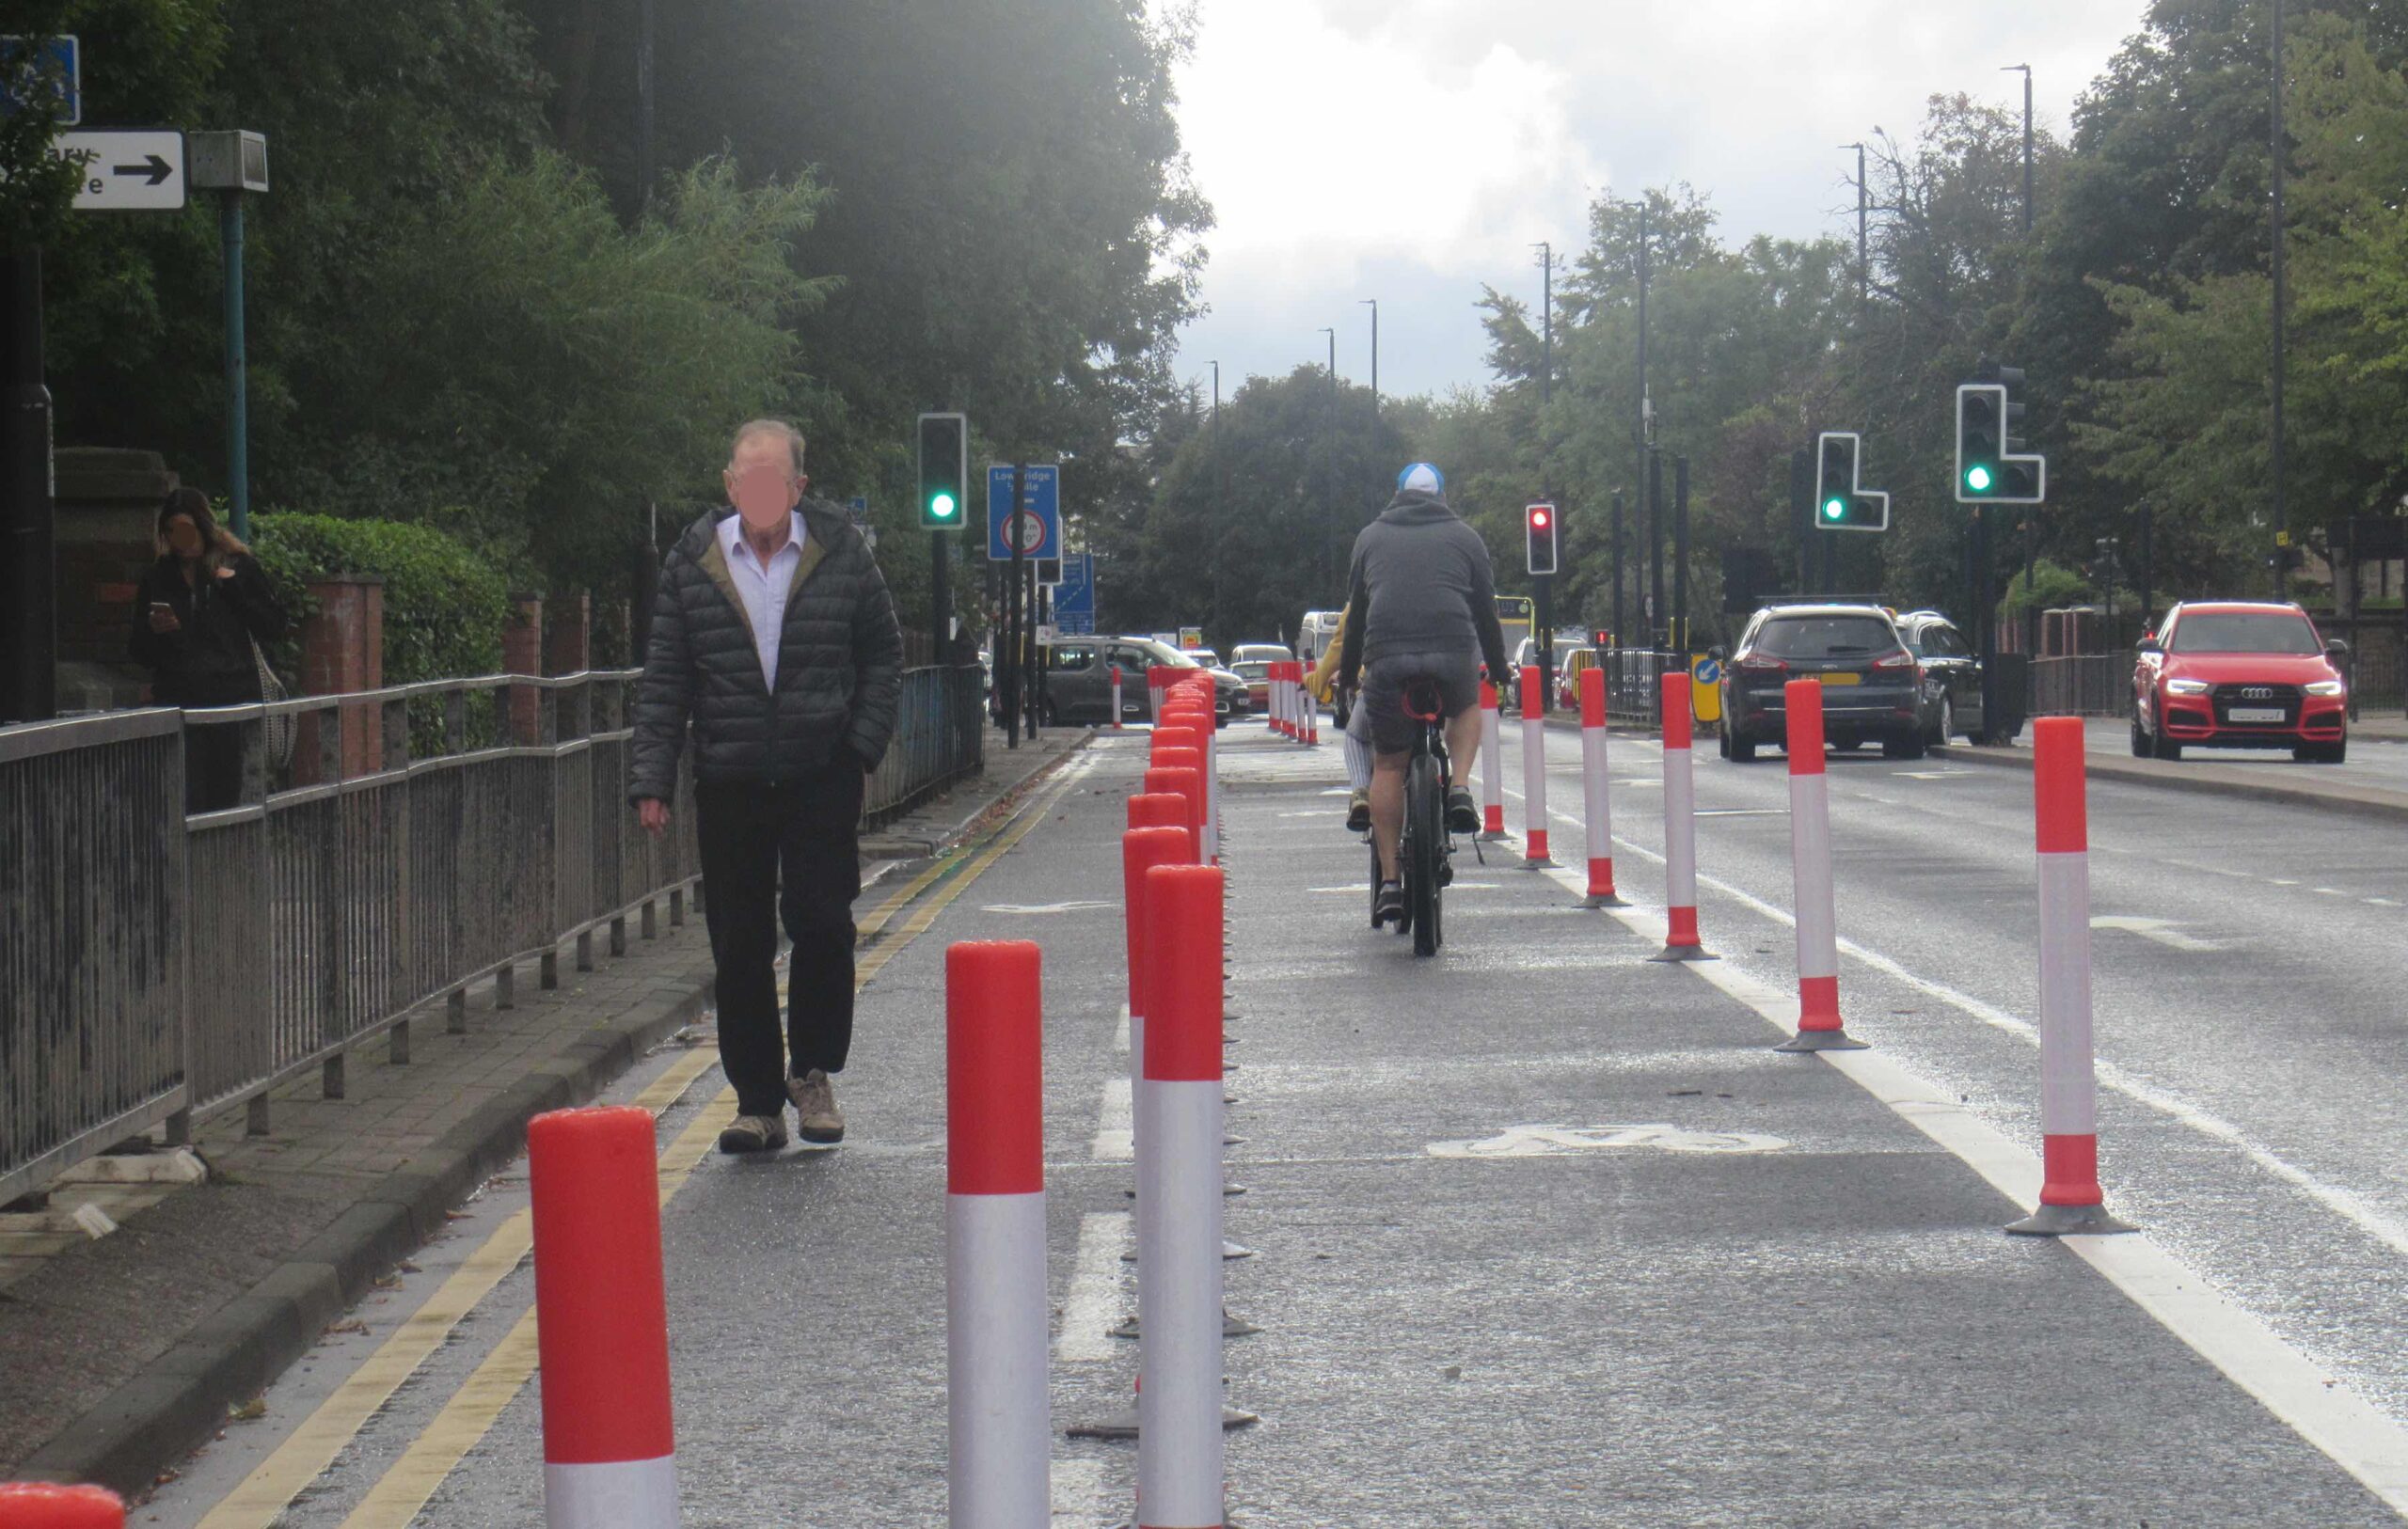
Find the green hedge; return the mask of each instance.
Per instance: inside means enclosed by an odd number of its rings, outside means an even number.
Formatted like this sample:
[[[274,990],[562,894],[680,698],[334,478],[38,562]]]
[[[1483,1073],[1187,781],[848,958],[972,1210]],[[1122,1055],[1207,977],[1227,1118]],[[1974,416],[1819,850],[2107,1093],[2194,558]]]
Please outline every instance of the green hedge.
[[[294,623],[295,632],[274,656],[289,684],[297,668],[297,623],[316,609],[306,590],[309,581],[332,574],[377,575],[383,579],[385,683],[389,685],[496,673],[502,665],[501,637],[510,606],[502,575],[460,542],[443,532],[421,525],[296,512],[275,512],[255,518],[253,548]]]

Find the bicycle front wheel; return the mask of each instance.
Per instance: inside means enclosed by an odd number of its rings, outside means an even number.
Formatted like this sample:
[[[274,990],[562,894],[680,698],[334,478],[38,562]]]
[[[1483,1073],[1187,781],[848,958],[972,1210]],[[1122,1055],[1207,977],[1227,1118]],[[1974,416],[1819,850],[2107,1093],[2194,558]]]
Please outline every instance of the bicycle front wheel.
[[[1415,758],[1409,765],[1406,791],[1408,819],[1404,875],[1407,907],[1412,925],[1416,955],[1434,955],[1441,943],[1440,884],[1446,840],[1443,781],[1436,761],[1425,753]]]

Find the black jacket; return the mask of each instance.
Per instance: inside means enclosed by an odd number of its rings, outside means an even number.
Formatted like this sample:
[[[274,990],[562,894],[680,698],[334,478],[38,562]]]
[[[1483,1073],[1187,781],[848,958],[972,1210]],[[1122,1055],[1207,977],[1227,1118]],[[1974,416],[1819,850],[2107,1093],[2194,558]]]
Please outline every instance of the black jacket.
[[[1508,662],[1497,612],[1489,555],[1481,539],[1437,495],[1404,490],[1357,536],[1349,576],[1349,596],[1339,672],[1343,684],[1354,688],[1361,662],[1391,654],[1457,653],[1479,650],[1494,680],[1502,683]]]
[[[664,560],[648,648],[635,706],[629,800],[673,798],[678,757],[691,721],[696,779],[712,782],[789,782],[826,765],[842,747],[868,769],[882,758],[894,729],[901,686],[901,638],[890,593],[864,541],[836,506],[807,497],[800,507],[807,541],[784,607],[775,696],[766,686],[752,628],[719,542],[717,527],[735,511],[724,507],[705,514],[688,528]]]
[[[262,696],[252,641],[271,642],[284,633],[288,622],[256,560],[245,555],[231,555],[220,565],[232,571],[232,577],[218,578],[202,570],[193,586],[185,583],[178,560],[170,553],[152,564],[139,582],[129,650],[135,661],[153,670],[153,698],[159,704],[195,707],[259,701]],[[180,622],[180,629],[163,634],[150,631],[150,617],[153,603],[166,603]]]

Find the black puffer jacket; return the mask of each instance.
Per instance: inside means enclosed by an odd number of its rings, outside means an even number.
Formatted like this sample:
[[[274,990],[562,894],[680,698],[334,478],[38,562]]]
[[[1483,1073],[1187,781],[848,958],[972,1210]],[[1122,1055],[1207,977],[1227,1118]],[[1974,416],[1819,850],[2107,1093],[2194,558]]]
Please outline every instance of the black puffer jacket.
[[[704,782],[787,782],[824,766],[841,747],[873,768],[883,756],[895,725],[901,683],[901,638],[890,593],[865,543],[836,506],[807,497],[800,507],[808,540],[784,608],[775,696],[767,690],[751,626],[718,540],[717,526],[735,512],[725,507],[701,516],[680,538],[662,567],[646,660],[636,701],[629,800],[671,797],[689,718],[695,741],[694,775]]]
[[[270,642],[282,636],[288,622],[256,560],[245,554],[231,555],[221,563],[231,576],[220,578],[205,568],[189,586],[173,554],[158,559],[139,581],[130,639],[131,657],[154,671],[152,698],[160,705],[200,707],[256,702],[263,697],[252,641]],[[179,627],[166,633],[152,632],[149,623],[152,605],[166,604],[177,617]]]

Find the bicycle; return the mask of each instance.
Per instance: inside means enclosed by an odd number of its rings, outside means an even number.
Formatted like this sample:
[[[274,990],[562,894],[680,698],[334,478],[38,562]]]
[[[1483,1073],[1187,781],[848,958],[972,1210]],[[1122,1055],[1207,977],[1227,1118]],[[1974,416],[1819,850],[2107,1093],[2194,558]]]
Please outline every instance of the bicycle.
[[[1452,837],[1446,821],[1446,793],[1450,764],[1445,743],[1442,701],[1434,683],[1418,677],[1406,685],[1403,703],[1407,714],[1417,724],[1406,768],[1405,811],[1397,859],[1404,891],[1404,912],[1397,932],[1411,935],[1416,956],[1434,955],[1443,940],[1442,893],[1451,879]],[[1382,872],[1375,843],[1370,852],[1372,926],[1378,927],[1377,905]]]

